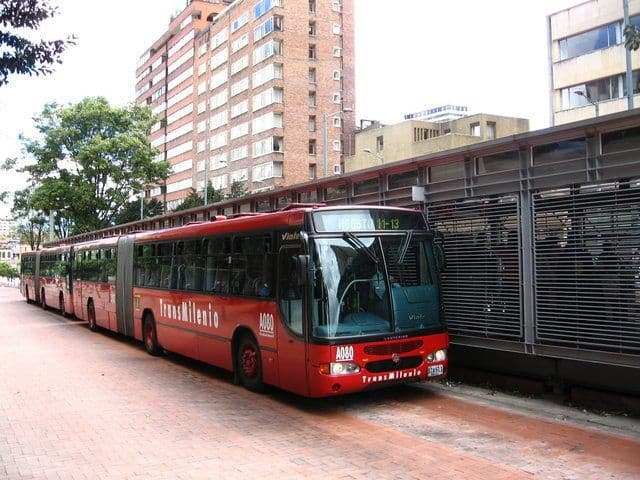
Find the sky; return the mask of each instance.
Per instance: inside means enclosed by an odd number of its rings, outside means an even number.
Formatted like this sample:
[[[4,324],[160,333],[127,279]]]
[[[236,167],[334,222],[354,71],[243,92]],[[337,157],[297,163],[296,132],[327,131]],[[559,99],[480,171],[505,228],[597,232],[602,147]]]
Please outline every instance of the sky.
[[[488,113],[528,118],[532,130],[549,127],[549,87],[547,37],[547,15],[583,2],[583,0],[483,0],[355,0],[356,119],[376,119],[388,124],[402,121],[404,114],[446,104],[466,105],[475,113]],[[55,102],[62,104],[76,103],[86,96],[104,96],[114,105],[122,106],[134,100],[135,69],[139,56],[166,30],[171,15],[180,12],[186,0],[49,0],[60,8],[58,15],[44,23],[37,35],[48,40],[75,35],[77,44],[66,51],[54,74],[46,77],[10,76],[8,85],[0,87],[0,161],[21,155],[19,135],[34,136],[33,117],[38,115],[46,103]],[[17,174],[1,172],[0,192],[24,187],[24,178]],[[8,205],[0,205],[0,215],[6,215]]]

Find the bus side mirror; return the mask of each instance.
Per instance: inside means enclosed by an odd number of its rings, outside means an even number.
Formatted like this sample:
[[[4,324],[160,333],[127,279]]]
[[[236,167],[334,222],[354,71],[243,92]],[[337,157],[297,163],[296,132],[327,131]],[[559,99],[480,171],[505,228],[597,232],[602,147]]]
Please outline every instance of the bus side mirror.
[[[309,279],[310,271],[309,267],[310,261],[310,255],[297,255],[295,259],[296,271],[298,281],[300,285],[308,285],[310,282],[310,277]]]

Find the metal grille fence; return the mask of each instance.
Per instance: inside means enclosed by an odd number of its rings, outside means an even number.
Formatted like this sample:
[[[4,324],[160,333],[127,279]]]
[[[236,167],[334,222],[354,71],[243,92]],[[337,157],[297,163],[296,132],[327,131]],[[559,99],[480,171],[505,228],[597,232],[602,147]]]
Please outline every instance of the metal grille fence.
[[[430,205],[427,210],[430,224],[444,234],[447,267],[443,276],[443,298],[449,329],[455,334],[501,339],[521,340],[523,335],[521,317],[518,218],[518,201],[513,195],[487,200],[471,200]]]
[[[534,194],[534,222],[536,301],[537,313],[536,332],[537,340],[543,344],[565,346],[575,348],[636,354],[640,353],[640,183],[627,181],[568,188]]]

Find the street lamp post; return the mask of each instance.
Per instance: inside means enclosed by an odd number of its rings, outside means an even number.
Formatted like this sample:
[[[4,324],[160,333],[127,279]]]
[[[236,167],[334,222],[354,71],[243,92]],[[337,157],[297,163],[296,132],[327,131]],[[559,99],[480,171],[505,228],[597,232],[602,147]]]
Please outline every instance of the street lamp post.
[[[328,117],[338,115],[344,113],[349,113],[353,111],[351,108],[344,108],[337,112],[330,114],[323,113],[323,178],[328,176],[328,122]]]
[[[363,152],[368,154],[372,156],[377,159],[381,166],[382,165],[384,164],[384,159],[383,155],[382,155],[377,152],[373,152],[371,149],[367,148],[362,150],[364,151]]]
[[[599,105],[597,101],[594,102],[591,98],[589,94],[582,91],[575,91],[574,93],[579,96],[585,98],[587,102],[594,106],[595,110],[595,118],[599,117]]]
[[[204,186],[204,205],[207,206],[208,204],[208,183],[209,163],[210,159],[206,157],[205,161],[205,165]]]

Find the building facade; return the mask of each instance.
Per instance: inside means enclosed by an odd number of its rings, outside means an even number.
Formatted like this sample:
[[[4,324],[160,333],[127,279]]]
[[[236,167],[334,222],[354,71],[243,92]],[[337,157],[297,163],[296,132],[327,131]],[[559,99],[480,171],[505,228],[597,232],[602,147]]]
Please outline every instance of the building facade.
[[[553,125],[562,124],[596,116],[613,113],[640,106],[640,53],[636,50],[628,55],[624,43],[624,4],[627,0],[591,0],[568,9],[557,12],[548,17],[548,37],[551,95],[551,121]],[[628,0],[629,21],[632,25],[640,26],[640,0]],[[627,61],[631,72],[631,96],[627,97]]]
[[[250,193],[273,189],[339,173],[344,141],[354,131],[354,45],[352,0],[311,0],[304,2],[289,0],[255,0],[215,1],[191,0],[180,14],[170,22],[168,30],[142,55],[137,69],[136,96],[139,103],[149,105],[161,120],[152,129],[150,140],[160,151],[159,159],[167,159],[173,167],[173,173],[165,184],[150,188],[149,196],[166,202],[168,209],[174,208],[194,189],[202,191],[207,181],[217,190],[228,193],[235,181]]]
[[[411,120],[392,125],[373,124],[355,135],[355,154],[345,159],[345,172],[347,173],[362,169],[443,151],[472,144],[529,131],[529,121],[525,119],[486,114],[477,114],[443,122]]]
[[[467,106],[449,105],[444,105],[442,106],[434,107],[404,115],[404,120],[419,120],[439,123],[446,122],[464,117],[471,114]]]

